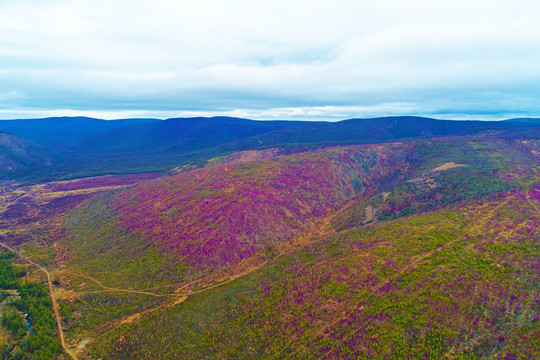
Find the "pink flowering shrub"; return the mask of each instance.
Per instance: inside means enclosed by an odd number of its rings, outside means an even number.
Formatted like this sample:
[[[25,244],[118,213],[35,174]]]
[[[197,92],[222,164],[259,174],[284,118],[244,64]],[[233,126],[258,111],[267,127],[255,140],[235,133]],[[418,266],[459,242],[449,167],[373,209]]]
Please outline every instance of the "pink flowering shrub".
[[[378,146],[371,148],[353,147],[339,148],[252,162],[222,165],[205,168],[174,176],[157,179],[121,192],[110,201],[111,206],[117,213],[121,226],[134,231],[190,267],[206,272],[222,269],[255,255],[275,254],[280,245],[311,226],[318,220],[338,208],[353,196],[367,192],[374,188],[372,179],[387,176],[392,169],[387,163],[391,153],[389,147]]]

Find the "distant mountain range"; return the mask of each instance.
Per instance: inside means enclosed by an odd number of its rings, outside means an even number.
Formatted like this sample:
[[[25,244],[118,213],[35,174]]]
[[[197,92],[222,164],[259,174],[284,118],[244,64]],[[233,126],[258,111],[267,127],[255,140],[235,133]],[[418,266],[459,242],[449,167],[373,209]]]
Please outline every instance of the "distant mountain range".
[[[334,145],[366,144],[400,140],[479,134],[488,131],[538,128],[540,119],[512,119],[505,121],[454,121],[408,116],[365,119],[352,119],[336,122],[261,121],[229,117],[194,118],[105,120],[85,117],[58,117],[38,119],[0,121],[0,130],[13,134],[33,142],[63,158],[52,167],[52,172],[60,176],[72,177],[113,173],[128,173],[147,171],[165,171],[171,168],[187,164],[196,165],[204,164],[210,158],[242,150],[261,149],[276,147],[284,148],[287,153]],[[39,177],[42,172],[34,171],[27,176]]]
[[[348,144],[373,143],[405,139],[423,139],[433,137],[438,137],[462,135],[477,133],[481,131],[535,127],[539,123],[522,121],[459,121],[439,120],[422,117],[383,117],[385,118],[362,119],[353,119],[332,123],[325,122],[319,123],[304,123],[300,126],[240,140],[234,146],[249,148],[264,146],[276,146],[295,143],[308,144]]]
[[[540,123],[540,118],[512,118],[514,119],[509,119],[505,121],[516,122],[523,122],[536,123]]]
[[[181,152],[190,151],[217,146],[243,138],[247,138],[263,134],[301,126],[303,123],[295,121],[256,121],[238,118],[224,117],[203,118],[198,116],[197,118],[176,118],[155,122],[135,124],[110,130],[87,137],[72,144],[72,149],[83,152],[94,153],[119,153],[153,151],[166,149],[170,151]]]

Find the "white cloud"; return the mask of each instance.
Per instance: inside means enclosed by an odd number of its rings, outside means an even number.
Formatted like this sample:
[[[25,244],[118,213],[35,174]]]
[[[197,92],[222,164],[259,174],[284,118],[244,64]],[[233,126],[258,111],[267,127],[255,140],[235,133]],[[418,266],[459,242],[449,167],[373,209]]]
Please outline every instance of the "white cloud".
[[[218,0],[181,1],[105,0],[2,0],[0,7],[0,94],[19,94],[0,101],[3,111],[33,108],[50,109],[156,111],[198,110],[214,113],[269,109],[268,117],[288,117],[288,112],[274,109],[305,109],[305,113],[292,116],[335,116],[326,111],[330,107],[358,107],[391,113],[410,111],[397,104],[410,104],[419,114],[483,111],[487,114],[496,109],[503,113],[540,113],[535,97],[539,95],[540,65],[540,28],[537,24],[540,3],[530,0],[453,1],[399,0],[360,1],[346,0],[276,0],[272,1]],[[345,110],[335,114],[351,114]]]

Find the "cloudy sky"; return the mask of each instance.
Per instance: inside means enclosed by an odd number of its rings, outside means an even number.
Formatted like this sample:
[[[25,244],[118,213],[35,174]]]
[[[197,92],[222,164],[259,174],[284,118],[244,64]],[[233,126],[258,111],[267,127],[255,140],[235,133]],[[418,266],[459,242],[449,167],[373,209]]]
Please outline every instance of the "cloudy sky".
[[[442,118],[500,118],[516,116],[540,116],[540,1],[533,0],[225,0],[0,0],[0,119],[59,115],[87,115],[107,118],[192,116],[221,114],[262,119],[335,119],[402,114],[430,115]]]

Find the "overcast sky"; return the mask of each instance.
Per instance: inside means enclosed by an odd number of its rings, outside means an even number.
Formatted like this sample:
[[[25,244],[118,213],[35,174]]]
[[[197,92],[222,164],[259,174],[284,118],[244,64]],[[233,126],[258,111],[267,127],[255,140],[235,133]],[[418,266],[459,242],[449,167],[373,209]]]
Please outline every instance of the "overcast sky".
[[[401,114],[429,115],[444,118],[497,118],[540,115],[540,2],[536,0],[376,0],[150,0],[0,0],[0,118],[17,118],[59,115],[86,115],[107,118],[192,116],[221,114],[262,119],[336,119]]]

